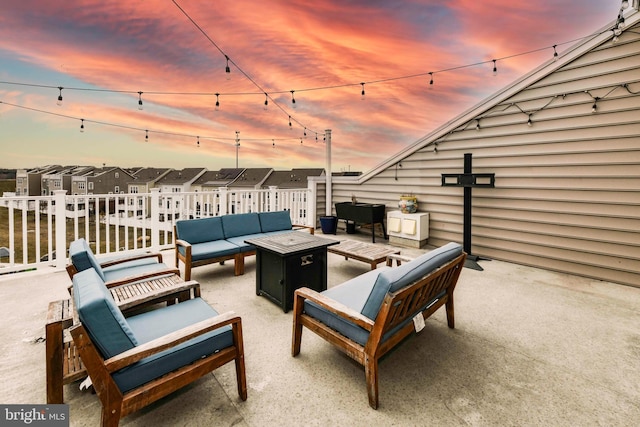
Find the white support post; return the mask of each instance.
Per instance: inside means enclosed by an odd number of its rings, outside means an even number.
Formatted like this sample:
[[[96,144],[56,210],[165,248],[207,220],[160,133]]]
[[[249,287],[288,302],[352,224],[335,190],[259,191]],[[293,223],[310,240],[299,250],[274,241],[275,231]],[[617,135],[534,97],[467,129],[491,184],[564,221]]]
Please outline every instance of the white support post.
[[[273,212],[277,210],[277,191],[278,187],[276,186],[269,186],[269,212]]]
[[[151,234],[151,250],[154,252],[158,252],[160,248],[160,188],[152,188],[151,191],[150,212]]]
[[[308,189],[310,190],[307,196],[306,206],[307,208],[306,216],[307,222],[305,225],[313,226],[315,228],[317,225],[316,215],[317,197],[317,182],[308,178]]]
[[[327,129],[325,132],[326,156],[326,198],[325,205],[326,216],[330,216],[332,213],[332,181],[331,158],[331,130]]]
[[[220,187],[219,190],[220,200],[219,198],[220,206],[220,210],[219,208],[220,216],[225,215],[227,214],[228,200],[228,188],[226,187]]]
[[[65,197],[67,190],[54,190],[55,212],[55,240],[56,244],[55,249],[56,255],[55,260],[56,258],[55,266],[59,269],[64,269],[67,262],[66,223],[66,204]]]

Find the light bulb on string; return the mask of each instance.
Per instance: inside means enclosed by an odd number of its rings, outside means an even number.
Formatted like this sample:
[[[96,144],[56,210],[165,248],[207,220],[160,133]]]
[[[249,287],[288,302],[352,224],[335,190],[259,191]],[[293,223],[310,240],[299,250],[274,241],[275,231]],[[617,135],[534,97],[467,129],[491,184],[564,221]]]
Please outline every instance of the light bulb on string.
[[[492,60],[493,62],[493,76],[496,76],[497,74],[497,66],[496,61],[498,60],[494,59]]]
[[[530,127],[533,125],[532,118],[532,114],[529,114],[528,117],[527,125]]]
[[[291,92],[292,98],[291,103],[292,101],[292,106],[294,109],[297,108],[296,99],[295,101],[294,92],[296,91],[292,90],[289,92]]]
[[[145,130],[146,134],[145,135],[145,142],[148,142],[149,139],[148,130]]]
[[[225,54],[226,64],[225,70],[226,76],[226,80],[230,80],[231,78],[229,62],[229,57],[226,55]]]
[[[301,146],[303,144],[303,140],[301,137],[300,142]]]
[[[597,102],[599,99],[597,96],[595,99],[594,97],[594,102],[592,106],[592,113],[596,113],[597,111]]]
[[[81,119],[81,121],[80,132],[83,133],[84,131],[84,119]]]
[[[476,122],[476,127],[475,127],[477,131],[480,131],[481,128],[480,123],[480,119],[477,119]]]
[[[57,104],[58,106],[62,106],[63,101],[62,92],[63,87],[60,86],[58,87],[59,91],[59,95],[57,99]]]
[[[139,93],[138,108],[139,110],[143,110],[143,102],[141,98],[141,96],[143,92],[141,91],[137,92]]]
[[[559,56],[558,53],[556,49],[557,45],[553,45],[553,51],[554,49],[553,57],[554,61],[558,61],[557,60]]]
[[[196,142],[198,149],[200,146],[200,140],[198,135],[197,138],[197,142]]]
[[[268,110],[268,96],[266,92],[265,93],[265,97],[264,106],[264,110]]]
[[[362,87],[361,94],[361,100],[364,100],[365,98],[365,91],[364,87],[365,83],[363,82],[360,83]]]
[[[215,93],[216,98],[215,107],[215,111],[219,111],[220,104],[219,101],[219,93]]]
[[[289,124],[288,122],[289,126],[289,129],[292,130],[292,125],[291,116],[289,116]]]
[[[429,85],[429,89],[433,89],[434,82],[433,77],[433,72],[429,72],[430,78]]]
[[[275,141],[276,140],[272,139],[272,148],[275,148]]]
[[[304,138],[307,138],[307,131],[306,133],[307,128],[305,127],[304,126],[304,130],[303,134]]]

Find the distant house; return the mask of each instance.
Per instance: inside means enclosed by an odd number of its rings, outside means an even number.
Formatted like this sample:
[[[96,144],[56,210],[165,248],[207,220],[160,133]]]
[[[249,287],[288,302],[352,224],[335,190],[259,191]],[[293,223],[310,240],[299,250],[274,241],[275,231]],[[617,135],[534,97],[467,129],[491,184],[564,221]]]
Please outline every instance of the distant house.
[[[73,177],[85,175],[91,173],[95,168],[91,166],[66,166],[54,169],[48,171],[41,176],[41,195],[52,195],[54,191],[61,190],[66,190],[68,194],[74,194],[73,181]],[[77,194],[87,194],[85,193],[74,193]]]
[[[241,168],[225,168],[217,171],[208,171],[201,175],[191,186],[191,191],[199,192],[208,191],[216,191],[221,187],[226,187],[240,176],[245,170]]]
[[[234,180],[228,185],[231,188],[260,189],[268,177],[273,171],[273,168],[247,168]]]
[[[321,168],[311,168],[309,169],[293,169],[289,171],[273,171],[262,184],[262,188],[276,187],[282,189],[308,188],[308,177],[312,176],[316,177],[325,176],[325,171]]]
[[[155,188],[158,182],[173,170],[169,168],[141,168],[133,173],[133,179],[127,183],[127,193],[134,194],[149,193],[152,188]]]
[[[474,188],[472,194],[472,253],[478,256],[639,286],[640,264],[640,15],[636,1],[625,13],[625,26],[620,35],[615,21],[563,51],[555,62],[551,54],[549,61],[417,141],[360,177],[336,177],[333,182],[333,202],[348,201],[354,193],[359,201],[385,203],[389,210],[395,209],[402,193],[417,195],[420,211],[430,212],[428,244],[438,246],[451,241],[463,242],[463,187],[442,186],[442,174],[462,174],[466,152],[472,155],[472,173],[495,173],[495,188]]]
[[[46,166],[28,169],[18,169],[16,172],[16,196],[38,196],[42,195],[42,176],[45,174],[63,168],[59,165],[50,165]]]
[[[156,187],[159,188],[162,193],[178,193],[191,191],[191,185],[202,175],[206,172],[206,168],[187,168],[179,170],[172,170],[156,182]]]

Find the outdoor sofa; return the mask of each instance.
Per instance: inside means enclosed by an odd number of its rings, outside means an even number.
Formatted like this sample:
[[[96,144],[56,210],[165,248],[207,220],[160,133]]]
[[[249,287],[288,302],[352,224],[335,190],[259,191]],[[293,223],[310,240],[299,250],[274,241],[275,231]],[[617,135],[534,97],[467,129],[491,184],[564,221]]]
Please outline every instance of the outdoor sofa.
[[[303,326],[317,334],[364,366],[370,407],[378,409],[378,362],[380,358],[398,345],[408,336],[422,327],[424,320],[445,304],[449,328],[454,328],[453,292],[466,258],[461,246],[456,243],[450,243],[396,267],[385,267],[370,271],[320,293],[307,288],[295,290],[293,313],[292,356],[297,356],[300,351]]]
[[[188,281],[191,277],[191,268],[213,263],[223,263],[227,260],[234,260],[234,272],[235,276],[244,274],[244,257],[255,255],[256,248],[244,242],[245,240],[305,229],[314,235],[314,227],[302,225],[293,225],[288,211],[231,214],[215,217],[181,220],[177,221],[174,228],[175,238],[175,265],[179,268],[179,261],[183,262],[185,267],[184,278]]]

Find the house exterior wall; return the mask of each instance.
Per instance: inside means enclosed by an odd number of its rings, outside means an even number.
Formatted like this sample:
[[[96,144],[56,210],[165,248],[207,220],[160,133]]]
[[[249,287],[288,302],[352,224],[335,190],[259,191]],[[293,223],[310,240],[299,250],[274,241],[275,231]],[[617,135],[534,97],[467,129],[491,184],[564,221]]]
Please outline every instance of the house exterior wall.
[[[463,188],[441,186],[441,173],[462,173],[464,153],[473,154],[473,173],[495,173],[495,188],[473,188],[472,251],[475,255],[636,286],[640,286],[640,31],[638,24],[631,31],[625,31],[616,45],[604,35],[588,50],[553,71],[531,81],[521,80],[522,88],[483,106],[475,107],[451,122],[451,127],[427,139],[419,146],[357,181],[334,180],[334,202],[348,201],[354,193],[359,202],[383,202],[390,209],[397,209],[397,202],[402,192],[417,195],[420,211],[430,212],[429,244],[437,246],[453,241],[463,242]],[[533,125],[526,125],[530,117]]]

